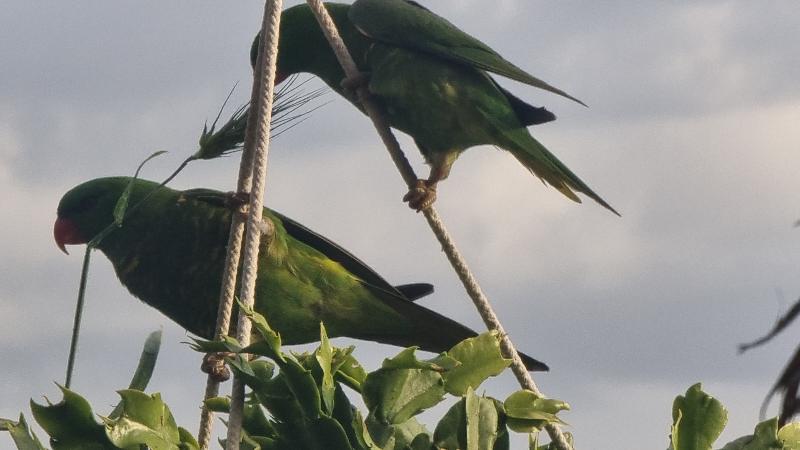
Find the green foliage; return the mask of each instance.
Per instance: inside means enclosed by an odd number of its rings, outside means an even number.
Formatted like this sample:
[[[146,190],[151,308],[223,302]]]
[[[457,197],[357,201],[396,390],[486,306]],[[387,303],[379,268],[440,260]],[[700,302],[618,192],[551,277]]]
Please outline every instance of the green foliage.
[[[689,388],[684,395],[676,397],[673,406],[673,420],[670,450],[711,450],[712,446],[723,430],[727,421],[727,412],[721,403],[716,399],[702,391],[700,382]],[[757,424],[754,433],[735,440],[724,446],[721,450],[800,450],[800,423],[791,423],[779,429],[777,417]]]
[[[509,428],[518,432],[538,432],[542,427],[548,423],[556,423],[565,424],[555,415],[562,410],[569,410],[569,405],[565,402],[559,400],[542,398],[530,391],[524,390],[520,390],[510,395],[505,401],[504,406]]]
[[[671,435],[672,447],[676,450],[710,450],[713,443],[721,433],[727,422],[727,412],[720,402],[701,390],[701,384],[697,383],[689,388],[684,396],[679,396],[674,400],[672,413],[673,421]]]
[[[231,338],[221,341],[195,341],[193,347],[200,351],[224,351],[233,354],[225,360],[234,372],[249,388],[243,416],[242,449],[257,450],[368,450],[506,450],[510,448],[510,431],[528,434],[531,450],[554,450],[554,444],[539,445],[540,431],[549,423],[565,424],[557,415],[570,407],[563,401],[543,398],[525,389],[513,393],[503,401],[476,393],[475,389],[487,378],[496,374],[509,364],[500,354],[497,336],[490,332],[467,340],[433,359],[419,360],[413,347],[385,360],[380,368],[368,374],[352,356],[353,347],[333,348],[322,325],[320,329],[320,346],[312,353],[283,352],[280,337],[257,312],[245,311],[253,317],[254,333],[263,339],[244,348]],[[120,390],[121,403],[108,417],[96,415],[87,401],[76,393],[59,385],[64,398],[58,403],[30,403],[34,419],[49,436],[52,450],[74,449],[193,450],[199,447],[191,433],[179,427],[159,394],[147,394],[137,389]],[[727,422],[727,412],[720,402],[703,391],[699,382],[674,400],[670,450],[710,450]],[[791,423],[779,429],[777,418],[758,423],[753,433],[728,443],[720,450],[800,450],[800,423]],[[22,416],[16,421],[0,418],[0,430],[8,431],[18,450],[46,450]],[[149,378],[157,354],[158,338],[156,333],[148,339],[133,386],[147,385],[141,374]],[[417,414],[448,399],[455,400],[432,431],[418,421]],[[230,398],[218,397],[207,400],[205,405],[215,412],[229,413]],[[355,407],[344,391],[347,386],[360,395],[367,408],[366,415]]]
[[[413,346],[386,360],[379,369],[367,374],[352,356],[352,348],[340,349],[331,346],[323,326],[319,348],[311,354],[283,353],[280,338],[256,312],[243,309],[253,320],[254,332],[264,339],[243,349],[231,340],[219,342],[195,341],[194,346],[199,351],[226,351],[237,354],[227,360],[233,372],[252,390],[245,409],[243,441],[251,448],[292,449],[395,449],[430,450],[434,444],[439,448],[509,449],[507,419],[504,402],[476,395],[474,389],[487,378],[498,374],[510,363],[501,356],[497,334],[487,333],[460,343],[450,351],[429,360],[417,359]],[[567,408],[565,403],[516,394],[509,398],[519,418],[540,427],[549,422],[560,422],[554,413]],[[419,413],[444,401],[448,392],[457,394],[458,399],[432,433],[415,418]],[[343,386],[349,386],[361,395],[368,410],[365,418],[345,394]],[[218,398],[207,401],[207,407],[224,413],[229,407],[228,400]],[[250,353],[261,358],[250,360],[239,353]]]
[[[487,332],[475,338],[463,341],[452,348],[447,354],[451,358],[461,363],[444,373],[445,386],[448,393],[461,396],[466,395],[469,390],[475,388],[487,378],[498,375],[511,364],[511,360],[503,357],[500,347],[499,340],[496,332]]]
[[[12,439],[19,450],[37,450],[44,449],[44,447],[34,433],[30,430],[24,417],[21,413],[18,422],[14,422],[8,419],[0,419],[0,430],[8,431]]]

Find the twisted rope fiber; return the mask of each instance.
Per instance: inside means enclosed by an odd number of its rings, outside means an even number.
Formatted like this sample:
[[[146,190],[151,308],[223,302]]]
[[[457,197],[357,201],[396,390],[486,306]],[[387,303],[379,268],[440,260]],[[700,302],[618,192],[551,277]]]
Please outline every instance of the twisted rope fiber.
[[[262,229],[261,224],[272,111],[278,38],[282,0],[266,0],[262,23],[262,51],[255,69],[251,95],[251,118],[248,122],[236,191],[250,193],[244,246],[240,297],[246,306],[252,306],[257,275],[258,253]],[[232,308],[235,292],[236,276],[240,258],[245,225],[243,214],[233,214],[223,278],[215,339],[228,334]],[[241,438],[241,427],[244,402],[244,386],[239,379],[234,379],[226,445],[229,450],[238,449]],[[203,450],[208,449],[213,421],[213,414],[204,407],[198,439]],[[248,345],[251,331],[250,321],[240,311],[237,324],[237,338],[242,346]],[[219,383],[209,376],[205,395],[206,399],[217,395]]]
[[[508,337],[489,302],[459,251],[436,210],[432,206],[422,211],[425,217],[448,259],[459,277],[487,327],[498,332],[500,336],[501,347],[505,355],[512,358],[512,371],[523,388],[532,391],[538,396],[542,396],[530,374],[525,367],[517,351]],[[411,189],[418,179],[391,130],[382,112],[371,98],[366,88],[360,86],[357,90],[358,98],[371,120],[407,185]],[[361,74],[340,36],[336,27],[321,0],[307,0],[335,54],[348,78],[355,79]],[[572,450],[558,424],[549,424],[545,427],[551,439],[560,450]]]
[[[266,180],[273,100],[275,75],[278,49],[278,39],[282,0],[267,0],[262,25],[263,32],[260,61],[259,99],[256,120],[257,124],[253,159],[252,182],[245,237],[241,284],[239,296],[244,305],[249,309],[253,306],[258,267],[258,256],[262,230],[263,200]],[[244,405],[244,384],[238,377],[234,376],[226,446],[228,450],[238,450],[241,438],[241,428]],[[238,312],[237,339],[242,346],[248,345],[250,341],[251,323],[242,310]]]
[[[223,271],[223,278],[221,287],[216,328],[214,338],[217,340],[229,333],[230,321],[235,293],[235,288],[245,227],[245,214],[233,214],[227,247],[228,250]],[[253,165],[253,151],[256,132],[257,120],[252,120],[247,123],[237,185],[237,192],[251,192]],[[214,413],[203,405],[198,440],[201,449],[206,450],[209,446],[213,424]],[[260,104],[259,88],[261,68],[258,64],[255,70],[251,94],[251,101],[254,106]],[[208,375],[204,399],[209,399],[218,395],[220,383],[210,374]]]

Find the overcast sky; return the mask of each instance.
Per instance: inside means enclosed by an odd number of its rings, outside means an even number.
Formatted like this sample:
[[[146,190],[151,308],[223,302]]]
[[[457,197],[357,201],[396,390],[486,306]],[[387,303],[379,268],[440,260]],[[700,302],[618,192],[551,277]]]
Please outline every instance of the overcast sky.
[[[519,97],[552,110],[560,119],[531,131],[623,216],[619,218],[589,201],[577,206],[530,175],[508,153],[480,147],[464,153],[439,191],[438,208],[518,347],[550,364],[552,372],[535,376],[545,394],[568,401],[574,409],[563,416],[581,449],[666,448],[673,397],[698,380],[728,407],[731,421],[719,444],[752,431],[761,401],[796,345],[797,326],[768,346],[738,357],[735,345],[761,335],[800,294],[800,230],[791,227],[800,216],[800,44],[797,38],[800,4],[796,1],[603,2],[502,0],[491,6],[476,0],[421,1],[525,69],[584,100],[590,109],[515,82],[502,82]],[[261,2],[158,1],[60,2],[8,0],[0,17],[0,178],[4,212],[0,217],[0,418],[29,412],[28,399],[57,398],[64,371],[83,249],[64,257],[53,244],[52,226],[59,197],[77,183],[100,176],[132,174],[138,162],[157,149],[171,152],[148,165],[143,176],[160,180],[194,149],[205,119],[212,119],[232,84],[240,82],[233,104],[241,104],[249,93],[248,50],[262,13]],[[423,303],[477,329],[482,325],[423,220],[400,201],[406,189],[367,119],[342,99],[328,93],[329,104],[273,143],[266,203],[345,246],[394,283],[432,282],[438,291]],[[163,352],[150,389],[163,392],[179,423],[195,431],[205,378],[198,370],[200,356],[186,347],[187,333],[128,294],[101,253],[94,254],[74,389],[88,396],[99,413],[107,413],[130,376],[146,333],[164,326]],[[178,188],[205,187],[232,190],[239,158],[193,164],[172,185]],[[371,370],[394,348],[359,343],[357,354]],[[502,397],[516,388],[508,375],[486,386],[488,394]],[[400,138],[419,174],[428,173],[410,139]],[[0,448],[11,448],[10,438],[0,434]]]

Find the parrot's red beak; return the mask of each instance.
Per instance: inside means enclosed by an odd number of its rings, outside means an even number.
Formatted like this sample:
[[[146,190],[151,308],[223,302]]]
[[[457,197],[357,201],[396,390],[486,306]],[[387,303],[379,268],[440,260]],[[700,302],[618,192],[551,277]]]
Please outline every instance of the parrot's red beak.
[[[68,244],[83,244],[89,242],[84,238],[83,238],[74,223],[70,220],[66,218],[58,217],[54,226],[54,236],[57,246],[66,254],[68,254],[65,246]]]

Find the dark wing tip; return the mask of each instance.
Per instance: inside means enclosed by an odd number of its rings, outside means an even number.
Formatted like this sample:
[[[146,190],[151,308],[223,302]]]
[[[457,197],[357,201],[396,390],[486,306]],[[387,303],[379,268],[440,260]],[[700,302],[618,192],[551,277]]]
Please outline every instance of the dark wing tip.
[[[526,368],[530,371],[537,371],[546,372],[550,370],[548,365],[525,354],[520,352],[519,354]]]
[[[434,287],[432,284],[424,283],[414,283],[410,284],[407,284],[395,286],[395,288],[405,297],[410,301],[414,301],[431,294],[434,292]]]

